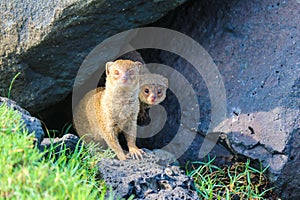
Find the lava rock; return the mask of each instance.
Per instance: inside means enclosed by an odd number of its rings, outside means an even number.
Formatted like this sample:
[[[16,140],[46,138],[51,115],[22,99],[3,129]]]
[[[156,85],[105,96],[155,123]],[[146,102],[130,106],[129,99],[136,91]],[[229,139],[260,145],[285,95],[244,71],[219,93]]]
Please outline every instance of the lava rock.
[[[54,147],[54,149],[55,153],[58,153],[65,149],[67,154],[71,154],[71,153],[75,152],[76,147],[80,147],[82,144],[77,136],[76,136],[72,134],[66,134],[61,138],[45,138],[42,142],[40,146],[40,150],[43,151],[50,148]],[[59,154],[53,154],[54,155],[58,155],[59,157]]]
[[[0,30],[0,39],[1,43],[0,48],[0,95],[5,95],[12,79],[19,71],[21,74],[16,80],[11,95],[12,99],[31,112],[38,112],[48,107],[65,99],[72,89],[77,72],[84,59],[93,48],[107,38],[111,36],[126,30],[139,27],[151,23],[165,15],[169,11],[173,9],[186,1],[186,0],[130,1],[117,0],[107,1],[85,1],[77,0],[61,1],[57,0],[51,1],[44,0],[37,2],[30,0],[20,1],[16,0],[10,1],[0,1]],[[101,52],[105,54],[112,54],[112,52]]]
[[[198,199],[193,180],[189,177],[185,175],[183,171],[177,166],[171,165],[170,161],[175,159],[174,157],[168,153],[163,153],[162,150],[152,152],[148,150],[144,149],[145,153],[143,160],[136,160],[128,159],[124,161],[121,161],[113,159],[103,159],[98,164],[100,174],[107,184],[111,186],[116,194],[117,197],[128,198],[133,194],[135,199]],[[158,156],[164,154],[165,156],[162,157]],[[160,161],[165,160],[165,163]]]

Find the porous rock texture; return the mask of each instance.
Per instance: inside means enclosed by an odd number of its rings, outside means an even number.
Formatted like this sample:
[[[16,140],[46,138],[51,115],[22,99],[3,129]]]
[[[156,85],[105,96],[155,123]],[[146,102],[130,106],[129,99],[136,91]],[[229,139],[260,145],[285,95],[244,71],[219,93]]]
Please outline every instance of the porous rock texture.
[[[39,148],[41,143],[44,138],[44,134],[45,135],[40,122],[37,118],[31,116],[29,112],[26,110],[22,108],[15,102],[14,101],[4,97],[0,97],[0,105],[4,104],[20,114],[25,126],[24,128],[28,130],[28,133],[35,133],[36,142],[35,146],[36,144]]]
[[[274,184],[279,196],[285,199],[296,199],[300,197],[300,175],[299,171],[300,165],[299,137],[300,133],[300,88],[299,76],[300,72],[300,1],[296,0],[290,1],[277,1],[273,0],[261,1],[240,1],[236,0],[224,1],[190,1],[150,26],[159,26],[176,30],[186,34],[201,44],[210,55],[218,67],[225,85],[227,110],[226,118],[214,128],[214,132],[220,132],[235,153],[241,155],[262,161],[264,166],[269,166],[269,178]],[[150,54],[146,52],[142,53],[146,62],[160,62],[179,70],[193,86],[194,90],[198,97],[201,116],[200,130],[205,132],[210,121],[211,103],[210,95],[200,75],[196,77],[194,68],[185,60],[176,55],[163,51]],[[171,115],[166,122],[174,125],[163,133],[169,133],[167,137],[163,134],[148,139],[143,145],[151,144],[156,148],[166,145],[174,136],[170,133],[175,133],[179,124],[176,112],[179,107],[169,94],[163,104]],[[194,143],[187,152],[195,152],[200,143]],[[188,159],[193,159],[193,153],[187,153]],[[184,46],[185,50],[189,51],[188,46]]]
[[[134,199],[187,199],[189,200],[198,199],[193,180],[189,177],[185,175],[183,171],[179,169],[179,167],[175,165],[170,165],[174,159],[169,153],[164,152],[161,150],[150,151],[145,149],[146,153],[143,160],[130,160],[121,161],[113,159],[103,159],[98,163],[99,171],[106,183],[112,187],[118,198],[123,198],[127,199],[134,194]]]
[[[23,107],[27,109],[31,112],[38,112],[49,106],[59,102],[66,98],[71,91],[77,71],[84,59],[93,48],[107,38],[122,31],[138,27],[153,22],[165,15],[168,11],[173,9],[184,2],[186,0],[155,0],[151,1],[145,0],[135,0],[131,1],[115,0],[110,1],[96,0],[58,0],[50,1],[46,0],[38,1],[26,0],[22,1],[16,0],[10,1],[0,1],[0,30],[0,95],[6,96],[11,79],[19,72],[22,72],[14,84],[11,97]],[[102,52],[103,54],[112,52]]]

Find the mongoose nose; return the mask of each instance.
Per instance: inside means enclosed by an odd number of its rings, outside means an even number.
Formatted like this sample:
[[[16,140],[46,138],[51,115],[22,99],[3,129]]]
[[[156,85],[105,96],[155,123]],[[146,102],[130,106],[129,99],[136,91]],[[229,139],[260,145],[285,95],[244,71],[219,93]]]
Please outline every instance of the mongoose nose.
[[[126,83],[128,80],[128,78],[126,77],[124,77],[121,79],[122,83]]]
[[[150,98],[152,103],[153,102],[157,99],[156,98],[155,96],[151,96]]]

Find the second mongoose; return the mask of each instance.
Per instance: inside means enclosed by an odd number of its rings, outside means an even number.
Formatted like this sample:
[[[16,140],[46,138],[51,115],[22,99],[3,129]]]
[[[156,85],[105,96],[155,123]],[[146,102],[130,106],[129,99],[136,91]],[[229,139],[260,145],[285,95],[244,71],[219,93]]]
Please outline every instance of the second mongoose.
[[[143,72],[144,72],[140,79],[140,90],[139,94],[140,106],[140,110],[138,116],[138,125],[142,125],[148,117],[147,111],[146,110],[151,107],[160,103],[166,98],[166,91],[168,87],[168,79],[163,76],[157,74],[153,74],[149,72],[145,74],[145,69],[144,67]]]

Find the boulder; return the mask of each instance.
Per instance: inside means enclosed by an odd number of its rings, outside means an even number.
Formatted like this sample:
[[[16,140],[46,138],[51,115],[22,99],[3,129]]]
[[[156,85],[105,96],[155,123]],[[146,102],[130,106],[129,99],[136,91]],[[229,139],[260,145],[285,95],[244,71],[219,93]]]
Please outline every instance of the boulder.
[[[49,1],[45,0],[37,2],[29,0],[19,1],[0,1],[0,31],[0,95],[5,96],[7,94],[10,82],[17,73],[21,71],[21,74],[14,83],[11,97],[23,107],[27,109],[31,112],[38,112],[65,99],[71,93],[76,73],[84,59],[91,50],[105,39],[117,33],[151,23],[165,15],[169,11],[186,1],[185,0],[131,1],[119,1],[121,0],[105,1],[95,0],[91,1],[77,0],[61,1],[57,0],[53,1]],[[113,52],[102,52],[110,54]],[[122,43],[119,44],[121,49]]]
[[[300,7],[300,1],[241,1],[232,0],[228,1],[190,1],[172,12],[151,26],[159,26],[176,30],[186,34],[203,46],[213,59],[221,74],[226,90],[226,101],[227,109],[226,118],[213,127],[213,131],[222,133],[222,137],[236,155],[242,155],[262,162],[265,167],[269,166],[269,178],[274,184],[279,195],[284,199],[296,199],[300,197],[299,151],[300,97],[299,81],[300,67],[300,32],[299,25],[300,17],[299,13]],[[157,51],[150,54],[146,51],[142,53],[145,62],[160,62],[177,70],[188,79],[198,97],[201,116],[200,117],[201,124],[199,128],[200,132],[207,132],[207,125],[210,121],[211,105],[212,100],[206,84],[200,75],[196,76],[193,66],[180,56],[164,51]],[[175,117],[178,104],[171,93],[163,104],[169,112],[168,124],[174,124],[157,137],[152,137],[151,145],[163,146],[171,140],[167,137],[173,138],[180,123]],[[199,143],[193,143],[187,153],[198,149]],[[190,159],[199,159],[196,154],[185,154]],[[185,51],[190,51],[187,46]]]
[[[45,135],[40,122],[37,118],[31,116],[29,112],[22,108],[18,105],[14,101],[4,97],[0,97],[0,105],[5,104],[17,112],[21,115],[21,118],[24,122],[25,127],[24,128],[28,130],[28,133],[35,133],[36,142],[35,146],[36,144],[39,148],[41,143],[44,138],[44,134]]]
[[[151,151],[144,149],[146,153],[143,160],[132,160],[130,159],[123,161],[112,159],[103,159],[98,164],[100,174],[107,184],[113,188],[117,198],[123,198],[127,199],[134,194],[134,199],[198,199],[198,198],[193,180],[184,173],[178,166],[174,165],[169,161],[174,161],[173,156],[161,150],[155,151]]]

